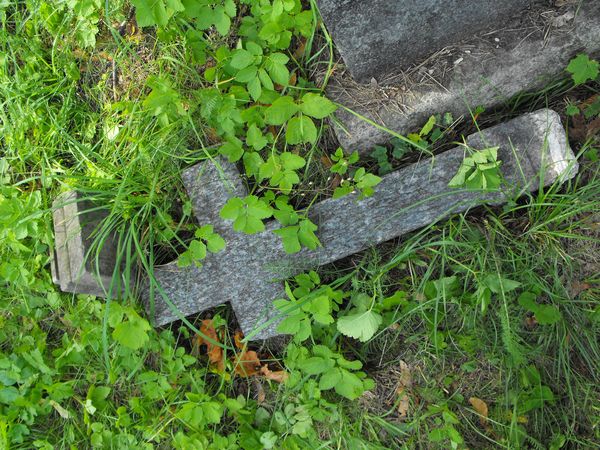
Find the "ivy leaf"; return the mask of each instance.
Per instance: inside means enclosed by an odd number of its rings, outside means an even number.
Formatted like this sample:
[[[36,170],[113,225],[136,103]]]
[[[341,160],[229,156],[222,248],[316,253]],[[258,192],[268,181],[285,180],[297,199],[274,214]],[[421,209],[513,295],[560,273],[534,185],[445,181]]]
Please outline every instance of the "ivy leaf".
[[[294,101],[292,97],[287,96],[283,96],[274,101],[271,106],[266,109],[265,114],[265,122],[271,125],[282,125],[288,121],[298,110],[298,105]]]
[[[300,105],[300,110],[307,115],[317,119],[322,119],[328,116],[337,109],[336,105],[328,99],[320,95],[312,93],[307,93],[302,98],[302,102]]]
[[[262,220],[272,216],[273,212],[272,208],[262,200],[253,195],[249,195],[243,199],[237,198],[230,199],[221,210],[220,214],[222,218],[234,221],[233,227],[235,231],[241,231],[248,234],[264,231],[265,227]]]
[[[288,144],[292,145],[304,143],[314,143],[317,139],[317,130],[311,118],[302,114],[300,117],[295,117],[289,120],[286,131],[286,140]]]
[[[149,339],[148,332],[151,328],[148,321],[139,316],[134,310],[130,308],[126,310],[127,319],[129,320],[120,323],[115,326],[112,335],[114,339],[122,345],[133,350],[136,350],[142,347]]]
[[[357,339],[362,342],[366,342],[375,334],[382,322],[382,316],[372,310],[368,310],[363,312],[346,315],[338,319],[337,326],[339,332],[347,336]]]
[[[599,76],[600,65],[598,61],[590,59],[588,55],[584,54],[579,54],[578,56],[571,60],[566,70],[572,75],[572,78],[576,86],[584,83],[590,80],[594,80]]]

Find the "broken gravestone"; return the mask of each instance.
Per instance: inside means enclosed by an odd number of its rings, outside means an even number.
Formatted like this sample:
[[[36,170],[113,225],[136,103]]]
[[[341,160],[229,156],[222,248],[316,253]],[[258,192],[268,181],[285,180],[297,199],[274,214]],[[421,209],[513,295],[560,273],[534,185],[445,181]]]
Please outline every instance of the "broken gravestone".
[[[251,235],[234,232],[230,223],[221,219],[218,213],[230,197],[247,195],[236,167],[224,160],[203,162],[183,172],[183,180],[200,224],[211,223],[227,242],[226,250],[208,255],[201,268],[193,267],[179,268],[176,262],[154,268],[154,276],[161,289],[153,294],[152,308],[156,325],[163,325],[182,317],[197,313],[225,302],[230,302],[244,334],[254,340],[267,338],[277,335],[278,312],[273,309],[273,300],[285,297],[283,280],[302,271],[332,262],[429,224],[449,215],[486,203],[496,204],[517,196],[574,176],[577,170],[577,163],[570,149],[558,113],[545,109],[518,118],[468,137],[468,147],[478,149],[499,146],[498,159],[502,161],[501,171],[505,182],[501,191],[487,192],[449,188],[448,183],[460,166],[466,153],[465,147],[459,147],[386,175],[371,197],[360,199],[356,193],[338,199],[326,199],[309,209],[309,218],[319,226],[317,234],[323,246],[313,251],[306,249],[292,256],[285,253],[280,239],[273,231],[281,226],[275,221],[268,222],[265,232]],[[150,294],[147,289],[144,294],[147,300]]]
[[[397,67],[409,67],[414,61],[422,60],[452,42],[459,42],[506,19],[515,13],[528,8],[531,2],[527,0],[403,0],[402,2],[386,0],[317,0],[320,12],[339,51],[356,81],[361,82],[369,82],[372,77],[379,79],[387,73],[392,73]]]
[[[485,203],[494,204],[574,176],[577,170],[577,163],[570,149],[558,113],[545,109],[496,126],[468,137],[466,142],[469,148],[480,149],[497,146],[504,183],[501,190],[489,192],[450,188],[448,183],[461,165],[466,152],[465,147],[458,147],[384,176],[373,196],[361,200],[356,193],[337,199],[327,199],[313,206],[308,217],[319,226],[317,234],[323,246],[313,251],[306,249],[292,256],[285,253],[279,236],[272,232],[281,226],[275,221],[268,222],[264,232],[252,235],[233,232],[232,225],[220,217],[219,212],[230,197],[247,195],[237,168],[224,160],[203,162],[183,172],[183,180],[199,224],[210,224],[228,242],[224,251],[208,255],[201,268],[193,267],[179,268],[176,262],[154,268],[154,276],[159,288],[150,290],[148,281],[142,294],[156,325],[164,325],[176,319],[194,314],[223,303],[230,301],[244,334],[254,340],[277,336],[278,312],[273,309],[273,300],[284,297],[283,280],[302,271],[332,262],[432,223],[440,219]],[[116,236],[106,236],[97,258],[90,256],[97,226],[106,213],[71,192],[59,197],[54,216],[56,248],[53,272],[63,291],[93,294],[104,298],[109,290],[116,259]]]
[[[401,2],[377,0],[367,2],[359,0],[318,0],[321,14],[348,70],[344,71],[337,66],[327,86],[327,96],[345,107],[338,109],[336,133],[343,148],[350,152],[357,150],[365,155],[376,144],[386,144],[392,137],[385,128],[404,135],[423,125],[432,114],[449,112],[457,119],[478,107],[491,108],[502,104],[518,94],[539,89],[564,74],[564,69],[576,54],[583,52],[593,56],[600,53],[600,0],[538,1],[534,0],[408,0]]]

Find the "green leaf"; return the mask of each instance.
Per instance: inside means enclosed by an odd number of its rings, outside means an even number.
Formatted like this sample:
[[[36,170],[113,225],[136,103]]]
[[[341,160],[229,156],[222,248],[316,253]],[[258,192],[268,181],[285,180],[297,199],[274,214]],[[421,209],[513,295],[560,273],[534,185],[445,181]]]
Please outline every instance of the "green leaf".
[[[229,32],[231,24],[231,20],[222,6],[218,6],[213,9],[214,19],[213,17],[215,27],[222,36],[226,36]]]
[[[317,139],[317,130],[311,118],[302,114],[300,117],[294,117],[288,121],[286,132],[286,142],[291,145],[306,143],[314,143]]]
[[[136,350],[142,347],[149,339],[148,332],[151,328],[147,320],[143,319],[132,309],[128,309],[126,313],[128,320],[117,325],[115,327],[112,334],[113,338],[122,345],[133,350]]]
[[[341,377],[340,381],[335,385],[335,391],[340,395],[348,399],[353,400],[359,397],[364,393],[364,389],[363,382],[354,374],[344,369],[340,369]]]
[[[222,218],[234,221],[233,227],[235,231],[241,231],[248,234],[264,231],[265,227],[262,220],[272,216],[273,212],[272,208],[262,200],[253,195],[249,195],[245,199],[235,198],[230,199],[221,210],[220,214]]]
[[[301,361],[300,365],[300,369],[305,373],[309,375],[317,375],[326,372],[335,366],[335,362],[331,359],[327,359],[322,357],[314,356]]]
[[[271,125],[282,125],[288,121],[299,109],[298,105],[294,102],[293,98],[288,96],[283,96],[274,101],[270,107],[265,110],[265,122]]]
[[[166,26],[170,18],[176,12],[184,10],[183,4],[178,0],[132,0],[131,3],[136,7],[136,19],[138,26],[142,27],[158,25],[162,27]]]
[[[256,57],[255,55],[247,50],[243,49],[236,49],[232,54],[231,60],[230,62],[231,66],[237,69],[242,69],[252,65]]]
[[[237,81],[241,83],[248,83],[257,77],[258,69],[256,66],[252,65],[238,71],[235,77],[236,81]]]
[[[328,116],[337,109],[336,105],[323,96],[312,93],[307,93],[302,98],[302,102],[300,105],[300,110],[307,115],[317,119],[322,119]]]
[[[419,133],[420,137],[423,137],[428,135],[432,130],[436,122],[436,118],[432,115],[427,122],[420,131]]]
[[[298,232],[298,238],[300,242],[303,246],[308,248],[314,251],[321,244],[318,238],[314,232],[319,228],[313,222],[308,219],[304,219],[300,221]]]
[[[571,60],[566,70],[572,75],[572,78],[576,86],[591,80],[594,80],[598,77],[600,69],[600,64],[595,60],[590,59],[588,55],[584,54],[580,54]]]
[[[298,235],[299,226],[295,225],[274,230],[273,232],[278,235],[281,236],[285,252],[289,254],[297,253],[301,250],[301,246]]]
[[[239,160],[242,156],[244,152],[243,148],[240,142],[236,141],[230,141],[223,144],[219,149],[219,153],[227,158],[231,162],[235,162]]]
[[[362,342],[366,342],[375,334],[382,322],[382,316],[372,310],[368,310],[363,312],[346,315],[338,319],[337,326],[339,332],[347,336],[357,339]]]
[[[260,129],[254,124],[249,126],[246,136],[246,144],[253,147],[254,149],[258,151],[265,147],[268,141],[266,137],[262,133]]]
[[[561,320],[562,316],[560,312],[556,306],[552,305],[538,305],[534,313],[536,319],[539,324],[544,325],[549,325],[557,323]]]
[[[274,90],[275,88],[273,83],[271,79],[267,73],[264,69],[259,69],[258,74],[260,80],[265,89],[270,90]]]
[[[258,76],[255,76],[253,79],[248,82],[247,87],[249,93],[254,101],[258,101],[262,93],[262,89],[260,80]]]
[[[342,372],[337,368],[332,368],[326,372],[322,375],[319,381],[319,389],[326,390],[334,388],[342,379]]]
[[[489,274],[484,278],[483,283],[488,288],[494,293],[499,294],[502,292],[507,293],[512,291],[516,289],[522,285],[519,282],[501,277],[499,274]]]

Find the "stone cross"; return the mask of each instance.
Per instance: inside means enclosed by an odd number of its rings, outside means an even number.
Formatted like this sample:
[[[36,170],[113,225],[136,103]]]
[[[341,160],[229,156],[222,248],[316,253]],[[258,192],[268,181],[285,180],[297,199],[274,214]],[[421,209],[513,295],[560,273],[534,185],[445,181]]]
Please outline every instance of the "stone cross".
[[[229,198],[247,194],[236,167],[222,160],[201,163],[183,172],[183,180],[193,205],[194,212],[200,224],[212,224],[228,243],[226,249],[220,253],[208,255],[201,268],[191,267],[179,268],[176,262],[155,268],[155,277],[172,305],[155,295],[154,312],[156,325],[163,325],[179,318],[173,311],[172,304],[185,316],[230,301],[243,332],[252,339],[265,339],[276,335],[277,314],[272,305],[273,300],[285,297],[282,280],[306,269],[329,263],[422,227],[449,215],[486,203],[498,204],[509,198],[572,177],[577,171],[577,163],[570,149],[558,113],[546,109],[517,118],[468,137],[466,143],[475,150],[499,145],[498,158],[502,161],[501,170],[505,183],[502,190],[494,192],[476,192],[448,187],[448,182],[458,170],[465,155],[465,147],[458,147],[384,176],[373,196],[360,200],[356,194],[336,199],[326,199],[309,209],[309,218],[319,226],[317,234],[323,246],[313,251],[306,249],[294,255],[285,254],[279,237],[272,232],[280,226],[275,220],[268,223],[265,231],[252,235],[233,232],[231,223],[220,218],[219,211]]]

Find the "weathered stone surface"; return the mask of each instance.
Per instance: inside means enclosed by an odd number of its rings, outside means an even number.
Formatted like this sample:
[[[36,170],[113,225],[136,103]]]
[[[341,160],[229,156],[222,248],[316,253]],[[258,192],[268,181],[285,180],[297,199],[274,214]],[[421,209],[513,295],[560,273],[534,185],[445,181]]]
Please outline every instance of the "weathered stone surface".
[[[379,0],[318,0],[319,9],[336,45],[356,81],[368,82],[372,76],[379,80],[382,75],[406,68],[418,60],[426,57],[451,43],[455,43],[479,31],[496,28],[503,19],[519,10],[529,6],[530,0],[405,0],[401,1]]]
[[[341,74],[330,79],[328,90],[329,97],[371,121],[401,134],[405,134],[423,125],[431,114],[450,112],[457,119],[480,105],[489,108],[500,105],[519,93],[540,89],[550,81],[565,74],[564,70],[572,57],[581,52],[593,55],[600,54],[600,1],[573,2],[562,8],[544,8],[542,12],[573,19],[562,21],[545,20],[551,16],[539,14],[531,20],[540,20],[540,24],[520,23],[521,17],[514,19],[515,23],[486,36],[480,36],[456,46],[410,73],[400,73],[384,82],[377,86],[359,85],[349,77]],[[356,150],[367,154],[374,145],[388,143],[391,137],[387,132],[340,108],[336,114],[343,127],[336,130],[341,146],[349,152]]]
[[[253,333],[276,314],[272,307],[272,301],[283,296],[282,280],[301,271],[334,261],[419,228],[454,213],[465,211],[483,203],[500,203],[509,196],[532,190],[573,176],[577,170],[577,163],[569,147],[558,115],[550,110],[542,110],[518,118],[469,137],[467,143],[476,148],[498,146],[505,186],[501,192],[486,193],[447,188],[447,184],[462,162],[465,150],[459,147],[387,175],[371,197],[359,200],[356,194],[337,199],[328,199],[314,206],[309,213],[312,220],[319,225],[318,236],[324,246],[314,251],[304,250],[294,255],[285,254],[279,237],[271,231],[280,227],[275,221],[269,222],[265,231],[256,235],[233,234],[216,214],[200,211],[207,208],[218,211],[230,195],[244,195],[234,168],[223,161],[219,161],[226,179],[210,162],[190,168],[183,176],[198,215],[208,214],[219,228],[225,227],[227,246],[225,251],[207,257],[202,268],[178,268],[175,263],[155,268],[155,275],[166,295],[185,317],[227,301],[231,302],[244,333],[254,339],[263,339],[277,335],[275,322]],[[218,199],[217,204],[198,203],[196,199],[205,197],[205,185],[217,190],[219,182],[239,187]],[[164,324],[178,318],[160,296],[156,301],[156,324]]]
[[[112,234],[103,240],[102,248],[97,256],[93,248],[94,234],[98,226],[107,214],[106,210],[98,209],[89,201],[81,198],[79,193],[71,191],[58,196],[53,203],[53,218],[55,234],[55,245],[54,256],[51,268],[53,280],[65,292],[89,294],[105,298],[111,287],[114,269],[117,258],[117,240]],[[121,294],[121,286],[113,286],[111,294],[114,298]]]

